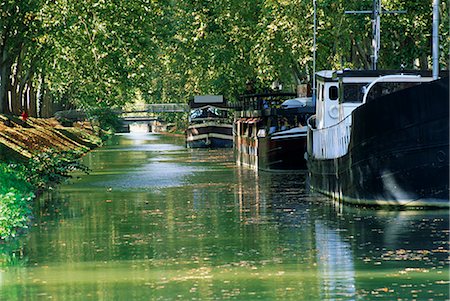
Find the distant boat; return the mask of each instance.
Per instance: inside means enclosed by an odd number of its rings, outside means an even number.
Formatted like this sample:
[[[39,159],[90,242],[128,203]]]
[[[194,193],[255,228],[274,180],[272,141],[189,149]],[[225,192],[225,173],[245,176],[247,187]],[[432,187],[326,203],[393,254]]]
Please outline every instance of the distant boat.
[[[449,81],[448,72],[439,79],[434,81],[431,72],[409,71],[321,71],[316,74],[318,95],[316,114],[308,120],[308,162],[311,188],[337,200],[361,205],[390,205],[406,207],[449,207]]]
[[[235,125],[235,138],[237,154],[237,163],[256,169],[270,171],[306,171],[307,167],[304,155],[306,151],[307,133],[306,121],[314,112],[311,98],[291,98],[297,95],[293,93],[267,93],[263,94],[251,94],[241,96],[241,108],[236,112]]]
[[[233,148],[233,128],[231,116],[229,116],[229,109],[222,95],[205,95],[203,96],[195,96],[190,105],[189,126],[186,131],[186,144],[188,148]]]

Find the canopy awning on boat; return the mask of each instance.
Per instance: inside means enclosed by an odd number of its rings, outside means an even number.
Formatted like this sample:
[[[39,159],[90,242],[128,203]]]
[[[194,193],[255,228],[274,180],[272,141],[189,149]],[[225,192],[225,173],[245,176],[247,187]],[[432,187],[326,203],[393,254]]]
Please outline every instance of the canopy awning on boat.
[[[260,118],[240,118],[238,121],[238,122],[243,123],[252,124],[256,123],[260,121]]]

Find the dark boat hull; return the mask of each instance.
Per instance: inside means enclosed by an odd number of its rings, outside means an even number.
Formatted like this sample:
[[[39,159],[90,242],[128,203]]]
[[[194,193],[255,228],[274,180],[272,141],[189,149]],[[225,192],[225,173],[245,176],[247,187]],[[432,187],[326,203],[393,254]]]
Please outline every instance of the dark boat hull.
[[[306,151],[307,138],[306,133],[304,134],[293,137],[274,139],[274,137],[259,138],[259,147],[258,151],[259,155],[259,169],[271,171],[307,171],[307,164],[304,156]]]
[[[196,124],[189,126],[186,132],[186,146],[189,148],[233,148],[233,130],[231,124],[220,124],[208,123],[206,124]]]
[[[268,171],[278,171],[282,172],[287,171],[301,171],[306,172],[307,168],[305,157],[307,138],[306,132],[304,134],[274,139],[272,136],[255,138],[247,137],[239,139],[237,159],[238,164],[245,165],[256,169]]]
[[[380,98],[361,106],[353,112],[351,140],[348,153],[341,158],[323,160],[314,158],[308,150],[308,164],[310,176],[310,184],[313,189],[341,201],[357,204],[370,205],[389,205],[418,207],[423,206],[449,207],[449,85],[448,78],[400,91]]]

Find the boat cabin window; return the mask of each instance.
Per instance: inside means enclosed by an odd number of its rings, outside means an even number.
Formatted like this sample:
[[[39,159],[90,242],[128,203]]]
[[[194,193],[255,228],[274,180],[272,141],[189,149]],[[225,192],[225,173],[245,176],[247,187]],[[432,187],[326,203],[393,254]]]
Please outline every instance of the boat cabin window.
[[[421,83],[413,82],[379,82],[374,85],[369,92],[368,96],[367,97],[367,101],[371,101],[372,100],[380,97],[386,95],[420,84]]]
[[[346,83],[348,84],[343,84],[342,90],[342,96],[340,100],[341,103],[358,103],[362,102],[364,94],[364,90],[367,83]]]
[[[330,86],[329,91],[329,99],[332,100],[337,100],[338,98],[338,88],[335,86]]]
[[[226,118],[227,116],[227,112],[226,110],[222,110],[214,107],[208,107],[204,108],[199,108],[191,110],[190,115],[190,119],[205,118]]]

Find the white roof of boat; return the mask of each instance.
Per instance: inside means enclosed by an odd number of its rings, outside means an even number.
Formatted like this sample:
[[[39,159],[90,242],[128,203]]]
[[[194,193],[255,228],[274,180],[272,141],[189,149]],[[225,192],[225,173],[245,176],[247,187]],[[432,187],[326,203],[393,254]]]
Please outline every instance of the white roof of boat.
[[[308,105],[312,105],[312,98],[310,97],[302,97],[300,98],[288,99],[281,104],[281,107],[285,109],[294,108],[305,107]]]
[[[297,127],[287,130],[276,132],[271,136],[287,135],[291,135],[294,134],[303,133],[307,131],[307,127],[306,126],[304,127]]]
[[[326,78],[332,79],[333,77],[333,73],[337,72],[334,70],[322,70],[317,72],[316,71],[316,75],[321,77]]]
[[[223,95],[196,95],[198,96],[194,96],[194,103],[200,103],[205,104],[212,103],[223,103],[224,101]]]

